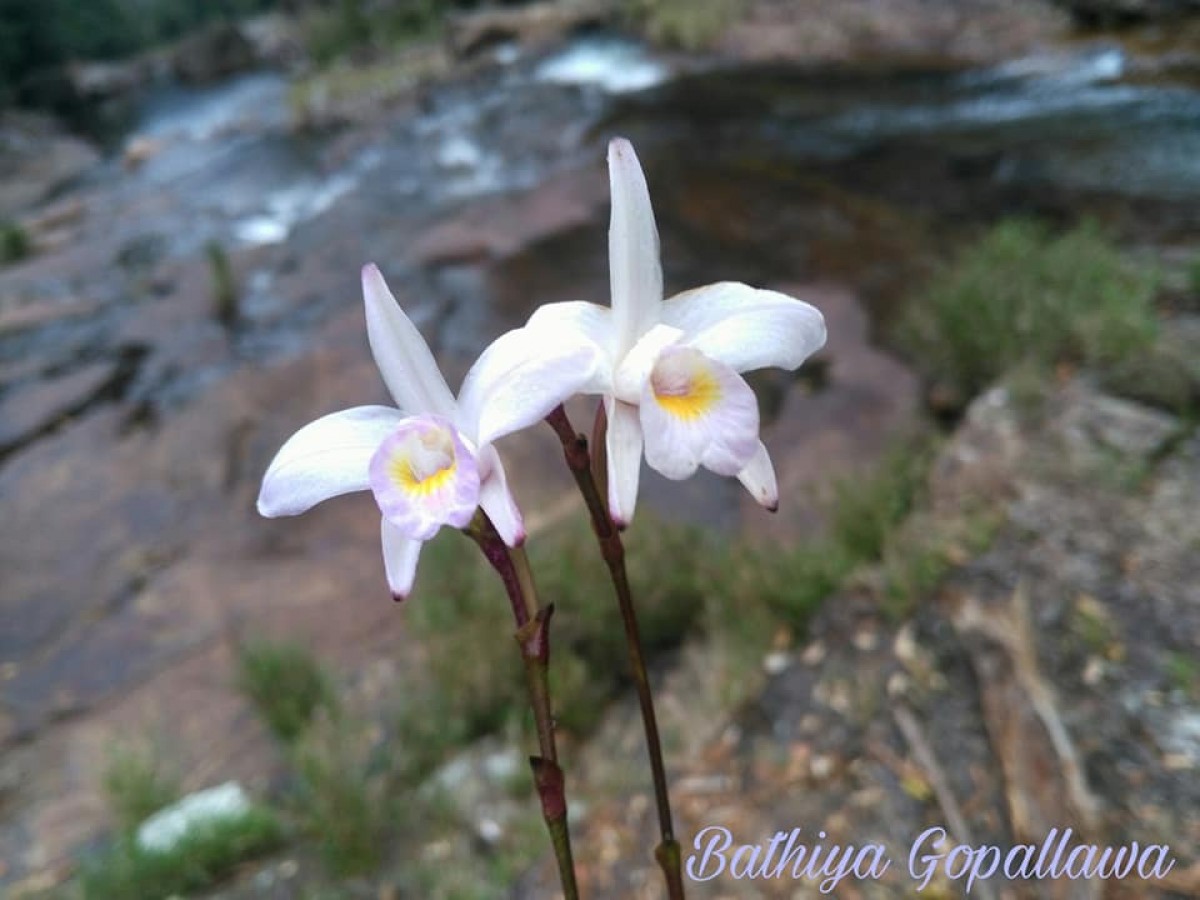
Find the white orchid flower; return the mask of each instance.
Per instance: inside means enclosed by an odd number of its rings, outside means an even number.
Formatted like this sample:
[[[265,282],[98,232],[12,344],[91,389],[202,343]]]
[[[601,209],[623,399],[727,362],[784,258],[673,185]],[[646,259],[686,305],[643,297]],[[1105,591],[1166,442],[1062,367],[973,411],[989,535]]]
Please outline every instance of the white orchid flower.
[[[670,479],[686,479],[701,465],[719,474],[737,477],[761,505],[773,510],[778,506],[778,485],[768,451],[760,439],[757,400],[739,373],[769,366],[794,369],[826,342],[824,318],[815,307],[786,295],[734,282],[721,282],[685,292],[664,301],[658,236],[645,177],[630,142],[615,138],[607,148],[612,208],[609,234],[611,309],[579,301],[540,306],[525,326],[531,330],[552,329],[555,334],[573,333],[593,343],[601,353],[602,367],[582,392],[603,394],[607,417],[608,501],[612,517],[620,527],[629,523],[634,513],[643,451],[650,466]]]
[[[501,336],[485,350],[467,374],[456,402],[427,345],[397,303],[376,266],[368,264],[362,272],[368,339],[376,364],[398,407],[363,406],[329,414],[303,427],[282,446],[264,476],[257,504],[260,514],[269,517],[301,514],[325,499],[354,491],[371,490],[382,513],[382,545],[388,585],[397,600],[410,594],[421,546],[443,526],[466,527],[480,506],[509,546],[518,546],[526,537],[521,514],[507,485],[504,469],[492,442],[541,419],[593,377],[600,361],[593,346],[567,333],[550,344],[520,328]]]

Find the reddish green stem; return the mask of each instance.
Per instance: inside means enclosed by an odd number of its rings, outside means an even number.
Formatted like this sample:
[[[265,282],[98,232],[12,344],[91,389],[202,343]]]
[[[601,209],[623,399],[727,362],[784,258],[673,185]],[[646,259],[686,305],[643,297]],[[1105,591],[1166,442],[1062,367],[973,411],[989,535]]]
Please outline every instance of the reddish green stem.
[[[549,622],[553,612],[553,604],[540,609],[528,561],[522,549],[506,547],[489,518],[480,511],[465,531],[478,545],[503,582],[510,601],[516,626],[516,640],[522,656],[538,738],[540,755],[529,757],[535,786],[552,843],[566,900],[579,900],[568,827],[565,780],[558,762],[548,678],[550,648],[549,643]]]
[[[639,700],[652,774],[661,841],[655,852],[655,857],[664,874],[670,900],[680,900],[684,897],[680,846],[674,835],[667,780],[657,722],[640,633],[625,566],[625,553],[620,534],[611,517],[594,475],[586,437],[575,431],[561,404],[547,416],[547,421],[559,437],[567,464],[589,511],[593,528],[613,584],[624,628],[631,668]],[[598,420],[596,432],[597,447],[603,446],[604,424]]]

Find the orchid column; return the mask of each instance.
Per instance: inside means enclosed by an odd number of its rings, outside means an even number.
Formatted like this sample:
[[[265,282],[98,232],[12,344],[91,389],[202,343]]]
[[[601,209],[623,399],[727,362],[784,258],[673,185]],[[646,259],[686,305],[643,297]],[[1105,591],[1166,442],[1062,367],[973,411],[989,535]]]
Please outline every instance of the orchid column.
[[[769,366],[794,369],[826,342],[824,317],[815,307],[785,295],[734,282],[721,282],[685,292],[664,301],[659,240],[647,184],[632,145],[622,138],[609,143],[608,160],[612,205],[609,237],[611,308],[576,301],[542,306],[532,315],[525,329],[545,335],[545,342],[590,341],[603,362],[581,391],[603,396],[595,434],[605,453],[607,510],[589,460],[586,441],[575,433],[560,406],[549,416],[592,518],[592,524],[611,574],[626,633],[650,755],[662,841],[656,853],[673,899],[683,895],[678,844],[675,839],[655,714],[618,532],[631,522],[635,509],[642,459],[668,479],[686,479],[702,466],[720,475],[737,477],[760,505],[774,512],[780,502],[774,470],[759,433],[759,413],[755,395],[739,373]]]

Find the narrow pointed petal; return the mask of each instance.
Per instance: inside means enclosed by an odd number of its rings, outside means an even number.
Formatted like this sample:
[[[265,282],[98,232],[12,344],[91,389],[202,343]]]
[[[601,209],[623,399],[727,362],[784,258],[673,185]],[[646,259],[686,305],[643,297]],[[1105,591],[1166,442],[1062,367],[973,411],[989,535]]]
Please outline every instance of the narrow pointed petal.
[[[405,418],[393,433],[387,437],[370,459],[368,468],[371,488],[383,516],[405,537],[422,541],[431,539],[444,524],[460,529],[469,523],[479,505],[480,475],[475,455],[449,421],[441,417],[422,416]]]
[[[608,421],[606,443],[608,474],[608,496],[610,512],[614,522],[620,528],[626,527],[632,520],[636,504],[642,456],[643,438],[637,407],[606,397],[605,402]]]
[[[647,463],[666,477],[677,480],[689,477],[702,465],[717,474],[732,476],[739,474],[753,458],[758,445],[759,416],[756,398],[746,382],[729,367],[710,359],[691,347],[670,347],[661,354],[644,388],[639,409]]]
[[[400,409],[411,415],[430,413],[452,418],[455,410],[455,400],[426,343],[417,329],[401,309],[376,266],[371,263],[362,269],[362,279],[368,336],[372,353],[385,383]]]
[[[737,477],[750,493],[757,503],[772,512],[778,511],[779,493],[775,472],[765,444],[760,441],[754,456]]]
[[[526,536],[522,515],[508,486],[506,475],[498,454],[494,448],[489,446],[480,453],[481,472],[486,471],[481,481],[480,498],[479,504],[492,522],[500,536],[509,547],[517,547],[524,543]]]
[[[612,209],[609,236],[611,299],[617,342],[615,356],[623,355],[658,319],[663,293],[659,240],[645,177],[633,148],[627,140],[618,138],[609,143],[608,158]]]
[[[603,369],[601,351],[591,342],[571,332],[545,332],[527,327],[508,332],[488,346],[466,376],[460,396],[458,422],[466,434],[480,446],[536,423],[565,400],[586,386],[596,390],[597,375]]]
[[[415,578],[416,570],[423,542],[408,538],[384,517],[381,521],[381,540],[387,581],[394,599],[398,601],[404,600],[411,594]]]
[[[393,432],[404,416],[392,407],[368,406],[349,409],[325,416],[301,428],[279,450],[264,476],[257,503],[259,514],[270,517],[301,514],[321,501],[343,494],[369,488],[369,460],[389,434]]]
[[[573,332],[595,344],[608,358],[612,357],[616,339],[612,312],[609,308],[595,304],[581,301],[567,301],[540,305],[533,313],[526,324],[527,328]]]
[[[685,331],[683,342],[740,372],[771,366],[794,370],[825,344],[826,330],[822,314],[812,305],[777,292],[758,289],[737,282],[721,282],[679,294],[663,303],[663,322]]]

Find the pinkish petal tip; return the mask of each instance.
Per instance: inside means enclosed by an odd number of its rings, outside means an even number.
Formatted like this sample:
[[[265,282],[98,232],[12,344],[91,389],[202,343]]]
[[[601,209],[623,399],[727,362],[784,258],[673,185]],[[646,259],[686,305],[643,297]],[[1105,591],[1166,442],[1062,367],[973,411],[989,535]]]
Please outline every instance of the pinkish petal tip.
[[[628,139],[621,137],[615,137],[610,140],[608,149],[610,153],[624,153],[632,150],[632,146]]]

